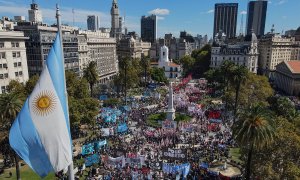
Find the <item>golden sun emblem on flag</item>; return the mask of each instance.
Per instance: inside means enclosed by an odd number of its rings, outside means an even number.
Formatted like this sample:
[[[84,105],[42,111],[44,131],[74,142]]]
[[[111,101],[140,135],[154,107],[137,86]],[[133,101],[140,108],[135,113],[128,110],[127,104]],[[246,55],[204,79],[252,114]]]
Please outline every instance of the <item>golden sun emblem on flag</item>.
[[[56,103],[57,101],[56,97],[53,92],[46,90],[39,92],[35,97],[34,97],[32,106],[33,108],[33,112],[37,115],[42,116],[46,116],[52,112],[55,108]]]

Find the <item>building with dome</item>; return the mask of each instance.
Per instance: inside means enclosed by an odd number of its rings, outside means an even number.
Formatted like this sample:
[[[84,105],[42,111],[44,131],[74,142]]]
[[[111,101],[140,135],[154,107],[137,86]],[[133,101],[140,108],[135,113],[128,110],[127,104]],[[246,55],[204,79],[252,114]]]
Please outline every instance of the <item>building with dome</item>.
[[[258,63],[258,41],[256,36],[253,32],[249,35],[246,36],[242,41],[234,43],[235,44],[228,43],[226,40],[226,34],[221,31],[220,31],[216,34],[212,48],[211,61],[210,67],[213,68],[217,68],[221,66],[225,60],[228,60],[233,62],[237,65],[243,66],[247,67],[250,72],[257,73]]]
[[[157,64],[154,65],[156,65],[160,68],[164,69],[165,73],[165,76],[168,78],[177,78],[181,77],[181,66],[173,62],[169,59],[169,51],[168,47],[164,45],[163,47],[162,45],[160,52],[160,56],[159,60]]]

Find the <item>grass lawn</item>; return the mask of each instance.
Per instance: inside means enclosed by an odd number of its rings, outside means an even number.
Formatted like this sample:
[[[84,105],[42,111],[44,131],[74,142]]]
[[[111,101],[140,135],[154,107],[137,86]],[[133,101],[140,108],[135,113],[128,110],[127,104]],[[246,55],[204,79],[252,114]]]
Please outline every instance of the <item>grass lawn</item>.
[[[165,114],[167,113],[159,113],[157,114],[152,114],[148,117],[146,122],[148,125],[156,128],[161,127],[161,124],[158,123],[158,121],[163,121],[165,120],[167,115]],[[179,122],[180,121],[186,122],[191,120],[193,118],[185,114],[177,113],[176,113],[175,117],[175,121]]]
[[[235,162],[243,163],[243,162],[240,158],[241,154],[240,153],[240,148],[230,148],[229,152],[229,156],[230,155],[232,160],[237,161]]]
[[[20,170],[21,178],[23,180],[40,180],[41,178],[34,172],[31,169],[28,165],[23,165],[25,166],[20,166]],[[15,168],[11,168],[9,169],[5,169],[4,174],[1,174],[0,176],[0,180],[12,179],[16,179],[16,175]],[[54,180],[55,178],[55,176],[53,172],[46,177],[45,176],[44,180]],[[13,175],[10,179],[9,176],[9,172],[12,172]]]

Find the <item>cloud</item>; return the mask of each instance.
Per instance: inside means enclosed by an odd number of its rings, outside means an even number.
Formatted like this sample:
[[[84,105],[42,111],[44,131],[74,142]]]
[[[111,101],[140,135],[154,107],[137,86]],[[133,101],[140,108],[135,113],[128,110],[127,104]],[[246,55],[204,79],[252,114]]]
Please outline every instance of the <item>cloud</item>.
[[[276,5],[280,5],[284,4],[289,0],[281,0],[277,2]]]
[[[165,18],[166,17],[158,16],[157,15],[157,20],[164,20]]]
[[[0,0],[0,4],[7,5],[14,5],[16,3],[14,2],[9,2],[5,0]]]
[[[74,15],[75,19],[75,23],[82,24],[82,25],[86,23],[88,14],[89,15],[98,15],[100,18],[100,22],[101,26],[111,27],[110,26],[110,19],[111,21],[110,15],[99,11],[94,11],[83,9],[74,9],[75,13]],[[4,14],[7,14],[12,16],[19,15],[23,15],[28,16],[28,10],[29,8],[27,6],[15,4],[12,2],[9,4],[5,4],[3,0],[0,0],[0,12]],[[40,9],[42,12],[43,21],[47,23],[56,23],[55,15],[56,13],[56,9],[54,8],[45,8],[41,7]],[[60,9],[61,11],[62,23],[67,23],[71,24],[72,21],[73,23],[73,17],[72,8],[68,7],[61,7]],[[85,29],[86,25],[84,25]]]
[[[209,10],[206,12],[207,14],[214,13],[214,9],[210,9],[212,10]]]
[[[170,13],[171,12],[167,9],[163,9],[157,8],[148,12],[149,14],[160,15],[169,15]]]
[[[241,11],[240,14],[245,15],[247,14],[247,11]]]
[[[282,19],[287,19],[287,16],[283,15],[285,16],[282,16]]]
[[[268,3],[271,4],[272,4],[272,1],[269,0]]]

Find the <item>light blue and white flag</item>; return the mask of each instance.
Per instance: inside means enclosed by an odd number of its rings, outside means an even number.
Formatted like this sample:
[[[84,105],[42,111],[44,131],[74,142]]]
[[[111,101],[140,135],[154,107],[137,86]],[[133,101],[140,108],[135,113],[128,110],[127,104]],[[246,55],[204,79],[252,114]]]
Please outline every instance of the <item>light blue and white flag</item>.
[[[71,142],[67,104],[65,92],[64,63],[62,59],[61,44],[59,34],[57,34],[56,39],[49,54],[45,65],[38,81],[33,91],[26,101],[24,105],[10,129],[9,140],[11,146],[16,152],[39,176],[44,177],[50,172],[57,172],[62,170],[72,163]]]

